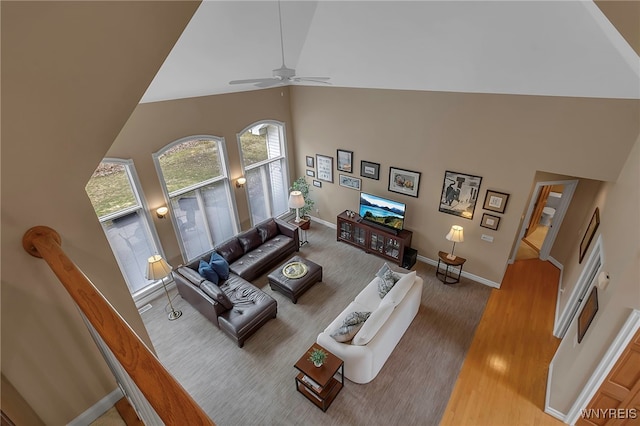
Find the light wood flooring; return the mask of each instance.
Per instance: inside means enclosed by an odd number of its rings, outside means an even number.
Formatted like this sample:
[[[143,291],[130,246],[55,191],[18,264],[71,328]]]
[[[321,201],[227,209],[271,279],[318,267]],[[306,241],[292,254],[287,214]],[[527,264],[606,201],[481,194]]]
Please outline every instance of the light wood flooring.
[[[484,426],[515,425],[519,426],[562,425],[565,424],[543,412],[548,366],[560,342],[552,333],[559,270],[549,263],[535,259],[516,261],[508,268],[500,289],[493,290],[441,422],[440,426],[460,426],[465,425]]]

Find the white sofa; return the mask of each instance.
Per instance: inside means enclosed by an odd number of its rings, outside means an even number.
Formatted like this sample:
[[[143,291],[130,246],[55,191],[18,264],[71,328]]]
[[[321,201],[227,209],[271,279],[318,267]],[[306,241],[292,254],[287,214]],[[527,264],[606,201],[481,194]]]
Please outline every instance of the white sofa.
[[[378,285],[382,279],[375,277],[317,338],[317,343],[336,355],[344,361],[344,374],[350,381],[362,384],[367,383],[375,378],[398,343],[416,315],[420,306],[423,286],[423,280],[413,271],[407,274],[395,273],[401,277],[388,293],[381,299],[378,293]],[[341,326],[344,318],[351,312],[371,312],[371,314],[351,341],[343,343],[337,341],[330,335]]]

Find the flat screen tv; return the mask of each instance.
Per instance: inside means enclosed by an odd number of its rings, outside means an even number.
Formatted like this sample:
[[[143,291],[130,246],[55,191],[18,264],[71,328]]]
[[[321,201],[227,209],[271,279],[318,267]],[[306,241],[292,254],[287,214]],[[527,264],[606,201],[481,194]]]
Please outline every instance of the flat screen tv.
[[[364,222],[374,225],[378,225],[392,230],[399,231],[403,229],[405,217],[406,205],[402,203],[367,193],[361,192],[360,197],[359,214]]]

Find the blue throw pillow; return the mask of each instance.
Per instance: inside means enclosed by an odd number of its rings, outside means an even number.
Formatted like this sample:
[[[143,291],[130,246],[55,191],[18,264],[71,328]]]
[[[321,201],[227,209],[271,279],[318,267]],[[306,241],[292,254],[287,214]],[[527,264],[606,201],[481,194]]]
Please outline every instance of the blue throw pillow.
[[[217,274],[221,280],[227,280],[229,276],[229,265],[227,261],[219,254],[217,252],[213,252],[210,260],[209,264]]]
[[[207,280],[217,285],[219,282],[219,277],[211,265],[203,260],[200,260],[198,271],[200,275],[204,277]]]

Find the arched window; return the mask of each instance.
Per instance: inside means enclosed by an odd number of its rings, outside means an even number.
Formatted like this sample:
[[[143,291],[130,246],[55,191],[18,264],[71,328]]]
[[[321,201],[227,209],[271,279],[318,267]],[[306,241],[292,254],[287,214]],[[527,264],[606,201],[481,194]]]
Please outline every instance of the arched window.
[[[246,187],[252,224],[256,224],[270,217],[278,216],[288,212],[288,175],[286,165],[286,145],[284,124],[273,121],[265,121],[251,125],[238,135],[238,139],[245,179],[247,179]]]
[[[147,260],[151,256],[160,252],[157,236],[154,229],[150,224],[150,219],[145,208],[134,166],[132,160],[110,159],[104,159],[93,174],[85,188],[101,224],[130,291],[135,301],[146,294],[155,283],[146,279]]]
[[[177,233],[184,259],[189,261],[210,250],[217,244],[233,236],[238,232],[237,217],[229,185],[223,139],[211,136],[191,136],[171,143],[153,155],[154,161],[166,196],[170,202],[171,218]]]

